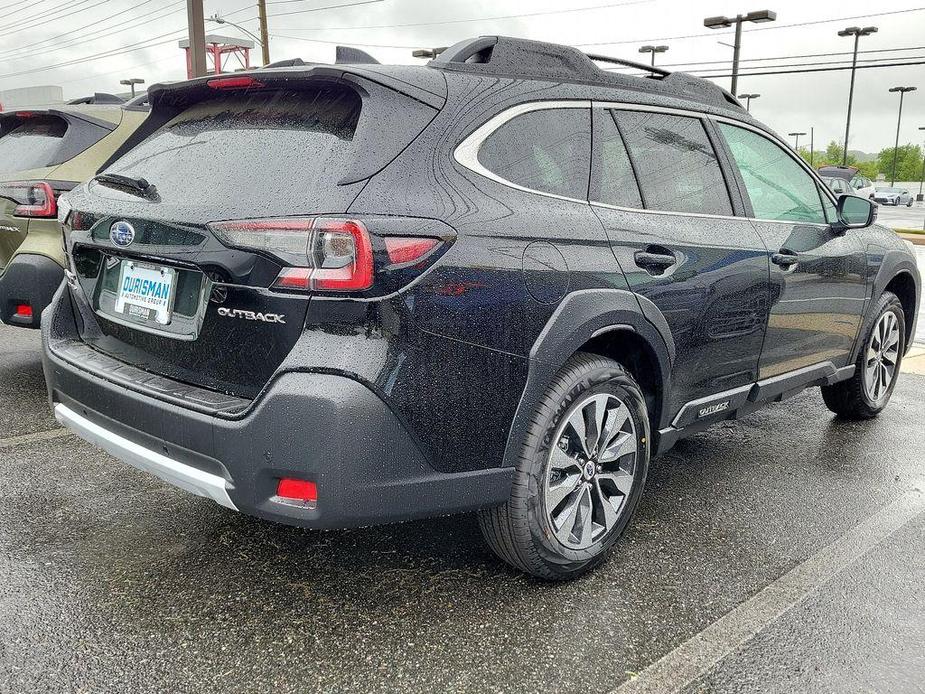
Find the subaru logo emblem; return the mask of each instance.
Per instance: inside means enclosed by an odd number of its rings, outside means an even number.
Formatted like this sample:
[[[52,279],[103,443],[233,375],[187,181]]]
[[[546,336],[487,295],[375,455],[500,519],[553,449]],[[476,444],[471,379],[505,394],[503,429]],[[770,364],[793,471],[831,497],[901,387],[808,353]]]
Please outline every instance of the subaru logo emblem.
[[[135,235],[134,227],[129,223],[125,221],[117,221],[110,227],[110,239],[113,244],[122,247],[127,247],[134,241]]]

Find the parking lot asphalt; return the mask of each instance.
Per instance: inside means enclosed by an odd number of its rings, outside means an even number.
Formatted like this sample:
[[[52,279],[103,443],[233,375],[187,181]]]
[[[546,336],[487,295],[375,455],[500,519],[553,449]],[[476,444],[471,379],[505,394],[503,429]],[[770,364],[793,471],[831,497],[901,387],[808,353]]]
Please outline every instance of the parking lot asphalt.
[[[550,585],[526,578],[500,564],[482,544],[475,521],[468,516],[349,531],[305,531],[251,519],[167,486],[55,428],[45,401],[37,334],[0,326],[0,692],[505,691],[892,691],[920,691],[925,674],[921,645],[925,640],[925,440],[923,430],[925,376],[902,375],[888,410],[875,421],[856,423],[834,420],[816,390],[696,436],[653,462],[638,516],[610,561],[598,571],[571,584]]]
[[[925,206],[921,203],[913,203],[912,207],[902,206],[892,206],[880,205],[878,208],[878,222],[887,226],[894,228],[925,230]]]

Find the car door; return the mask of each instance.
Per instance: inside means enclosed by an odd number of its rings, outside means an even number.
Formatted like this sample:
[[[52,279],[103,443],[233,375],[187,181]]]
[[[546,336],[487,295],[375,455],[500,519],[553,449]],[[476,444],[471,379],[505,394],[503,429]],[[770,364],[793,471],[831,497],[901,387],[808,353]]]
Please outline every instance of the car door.
[[[755,381],[767,315],[768,289],[767,250],[752,225],[742,216],[738,217],[711,139],[700,117],[667,112],[613,109],[594,104],[594,147],[590,200],[607,233],[612,249],[645,313],[656,309],[665,317],[677,350],[666,406],[672,417],[686,404],[705,399],[732,390],[744,392]],[[684,408],[679,427],[703,416],[701,406]],[[728,398],[720,408],[732,406]]]
[[[769,322],[759,365],[759,374],[762,379],[829,362],[837,368],[846,366],[859,329],[867,297],[865,247],[857,233],[834,231],[830,223],[835,221],[835,207],[832,197],[790,149],[764,133],[741,124],[720,121],[715,124],[728,148],[746,198],[753,224],[769,250],[771,298]]]

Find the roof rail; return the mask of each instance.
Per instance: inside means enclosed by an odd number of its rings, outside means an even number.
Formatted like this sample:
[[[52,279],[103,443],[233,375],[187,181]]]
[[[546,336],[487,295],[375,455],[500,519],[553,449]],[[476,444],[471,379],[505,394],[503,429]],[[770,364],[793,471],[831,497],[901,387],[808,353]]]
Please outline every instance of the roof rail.
[[[722,107],[745,110],[734,96],[714,83],[691,75],[633,61],[596,54],[587,54],[572,46],[501,36],[484,36],[461,41],[446,49],[427,64],[431,67],[446,70],[514,77],[527,77],[557,81],[583,82],[618,88],[656,91],[667,95]],[[645,72],[645,76],[636,76],[601,69],[594,61],[630,67]]]
[[[660,67],[649,65],[635,61],[624,59],[606,56],[598,54],[586,53],[585,55],[593,61],[602,62],[629,67],[656,74],[665,77],[671,75],[672,72]]]

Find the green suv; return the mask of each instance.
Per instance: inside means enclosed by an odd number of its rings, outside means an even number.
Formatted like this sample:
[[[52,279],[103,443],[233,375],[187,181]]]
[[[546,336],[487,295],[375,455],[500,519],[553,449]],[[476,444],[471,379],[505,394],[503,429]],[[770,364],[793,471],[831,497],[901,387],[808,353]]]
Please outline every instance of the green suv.
[[[65,260],[57,214],[57,198],[63,192],[92,177],[148,116],[148,108],[137,101],[127,105],[83,103],[38,110],[22,110],[0,113],[0,320],[7,324],[31,328],[39,328],[41,312],[50,302],[63,277]]]

